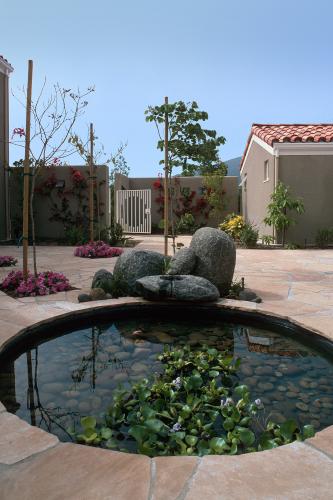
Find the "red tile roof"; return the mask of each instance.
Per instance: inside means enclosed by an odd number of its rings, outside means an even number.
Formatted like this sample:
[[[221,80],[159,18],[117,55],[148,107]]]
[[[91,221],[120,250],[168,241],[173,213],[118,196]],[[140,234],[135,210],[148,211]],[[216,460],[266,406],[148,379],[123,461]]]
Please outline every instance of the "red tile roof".
[[[11,65],[7,59],[5,59],[0,53],[0,63],[1,61],[5,63],[5,65],[9,66],[12,70],[14,69]]]
[[[240,166],[241,169],[253,135],[256,136],[272,147],[274,143],[303,143],[312,142],[316,143],[321,142],[333,142],[333,124],[253,124],[242,159]]]

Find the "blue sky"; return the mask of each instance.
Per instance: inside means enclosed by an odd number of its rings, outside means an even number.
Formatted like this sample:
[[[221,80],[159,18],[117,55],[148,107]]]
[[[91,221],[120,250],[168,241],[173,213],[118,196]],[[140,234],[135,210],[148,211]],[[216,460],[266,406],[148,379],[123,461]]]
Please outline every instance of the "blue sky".
[[[332,30],[333,3],[329,0],[316,3],[311,0],[232,0],[177,0],[162,1],[158,0],[97,0],[90,2],[79,0],[59,0],[53,3],[37,0],[22,2],[1,0],[0,53],[9,60],[15,69],[11,76],[11,88],[15,94],[26,81],[28,58],[34,60],[34,93],[39,89],[45,76],[49,85],[57,81],[66,88],[79,86],[81,90],[94,83],[96,90],[77,131],[84,136],[91,120],[106,151],[115,151],[120,142],[129,142],[125,154],[133,176],[153,176],[161,170],[158,164],[161,154],[156,148],[157,137],[153,125],[145,122],[144,111],[148,105],[162,103],[165,95],[171,100],[196,100],[209,115],[207,125],[228,139],[219,152],[225,160],[242,154],[252,122],[275,123],[332,122],[333,41]],[[24,109],[11,97],[10,106],[10,127],[24,127]],[[11,149],[11,161],[17,159],[18,151]]]

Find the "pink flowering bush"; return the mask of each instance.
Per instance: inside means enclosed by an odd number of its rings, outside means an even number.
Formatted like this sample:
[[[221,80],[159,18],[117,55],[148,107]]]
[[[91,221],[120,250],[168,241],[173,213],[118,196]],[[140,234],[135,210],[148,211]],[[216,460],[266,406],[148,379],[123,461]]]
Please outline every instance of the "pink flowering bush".
[[[19,297],[36,296],[47,295],[71,289],[68,279],[63,274],[49,271],[38,273],[37,277],[28,272],[28,277],[26,281],[24,280],[22,271],[11,271],[1,284],[0,289],[14,296]]]
[[[4,267],[15,266],[17,263],[17,259],[11,256],[0,256],[0,267]]]
[[[123,253],[123,249],[117,247],[113,247],[102,241],[97,241],[95,242],[90,242],[84,245],[76,247],[74,251],[74,256],[86,258],[96,258],[115,257],[120,255]]]

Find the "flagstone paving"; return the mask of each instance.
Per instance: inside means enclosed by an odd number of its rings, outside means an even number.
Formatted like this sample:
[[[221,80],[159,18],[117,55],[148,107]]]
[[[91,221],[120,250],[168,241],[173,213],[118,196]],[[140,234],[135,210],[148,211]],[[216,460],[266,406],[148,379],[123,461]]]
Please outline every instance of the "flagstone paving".
[[[0,402],[0,500],[37,500],[98,499],[200,500],[209,496],[210,500],[227,499],[333,499],[333,425],[303,443],[295,443],[273,450],[233,457],[228,456],[188,457],[161,457],[152,459],[142,456],[61,443],[55,436],[33,427],[7,412]],[[264,301],[260,304],[222,299],[218,307],[255,311],[288,319],[333,341],[333,250],[241,250],[237,251],[236,279],[244,277],[246,286],[254,290]],[[116,259],[99,259],[91,260],[74,257],[72,247],[38,246],[38,262],[40,271],[53,270],[65,273],[76,290],[44,297],[12,299],[0,291],[0,349],[22,330],[35,324],[45,322],[57,316],[74,315],[85,309],[145,303],[142,299],[126,298],[80,304],[76,303],[78,294],[89,289],[93,274],[99,268],[113,269]],[[163,238],[159,236],[140,237],[139,248],[163,251]],[[20,267],[22,249],[0,246],[0,255],[12,255],[18,258]],[[11,269],[0,268],[0,282]],[[188,246],[191,237],[181,237],[177,240]]]

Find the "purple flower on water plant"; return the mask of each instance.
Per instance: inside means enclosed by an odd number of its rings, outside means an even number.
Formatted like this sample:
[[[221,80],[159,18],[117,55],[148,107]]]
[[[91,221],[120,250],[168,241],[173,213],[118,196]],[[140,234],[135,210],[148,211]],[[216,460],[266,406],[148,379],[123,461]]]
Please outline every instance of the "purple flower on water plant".
[[[225,399],[221,399],[221,407],[228,407],[234,404],[234,402],[232,398],[229,397],[224,400]]]
[[[177,432],[181,430],[181,424],[177,422],[178,423],[175,423],[170,431],[170,432],[175,433],[173,432]]]
[[[179,377],[176,378],[176,379],[172,381],[172,383],[176,388],[177,389],[179,390],[181,388],[182,384],[181,378]]]
[[[257,407],[262,407],[263,405],[262,400],[261,402],[261,398],[260,400],[259,398],[254,401],[254,402]]]

